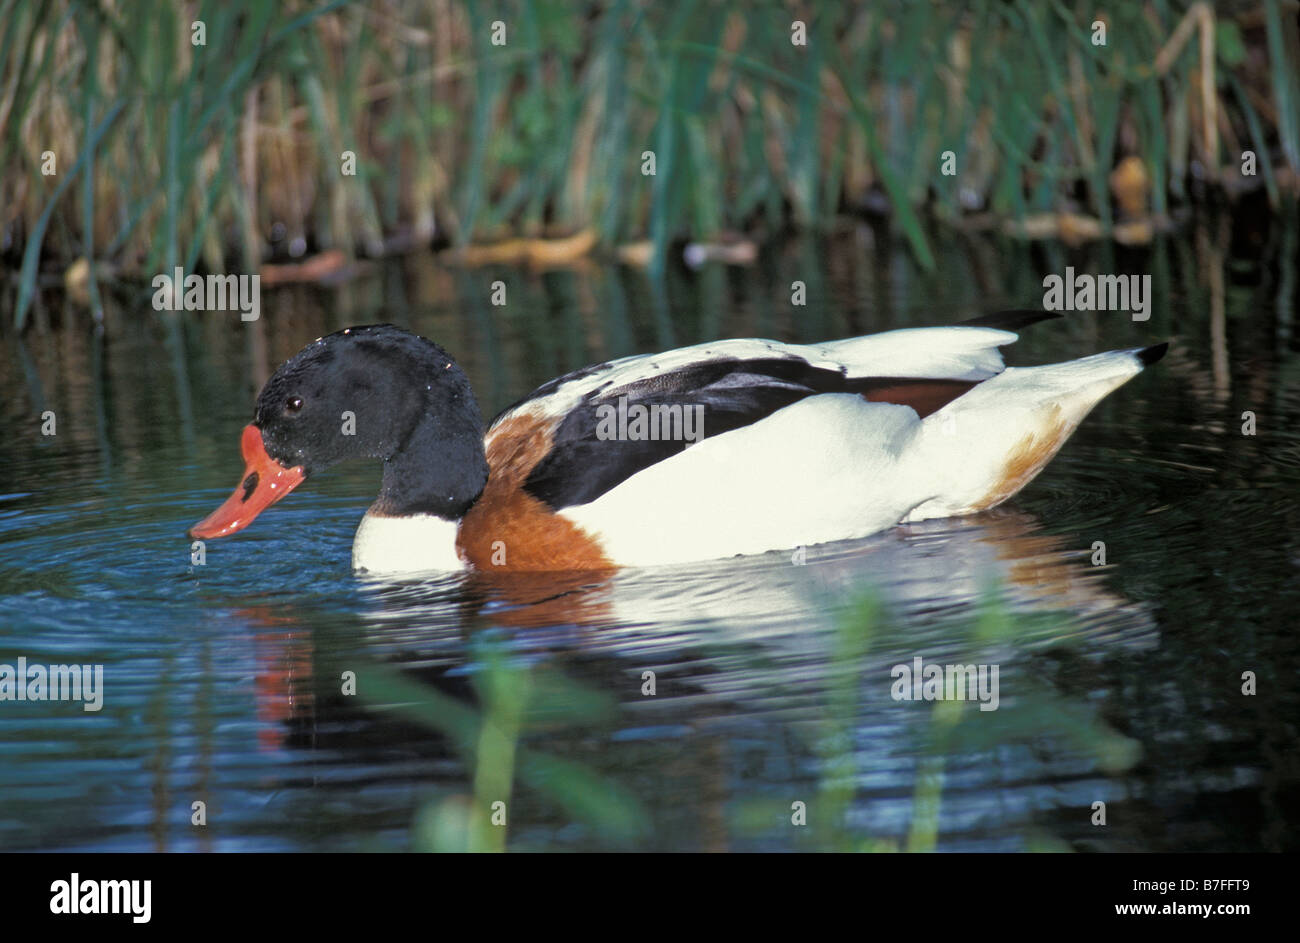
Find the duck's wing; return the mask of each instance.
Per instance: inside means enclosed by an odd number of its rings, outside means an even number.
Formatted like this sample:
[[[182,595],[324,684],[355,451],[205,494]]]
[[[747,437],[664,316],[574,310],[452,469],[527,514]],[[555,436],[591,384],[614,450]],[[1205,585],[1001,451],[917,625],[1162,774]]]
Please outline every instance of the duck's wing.
[[[899,330],[815,345],[796,345],[756,339],[725,340],[656,354],[630,357],[578,370],[543,386],[496,418],[488,435],[490,457],[494,432],[518,429],[522,417],[549,439],[542,454],[525,473],[524,490],[554,510],[590,503],[641,471],[680,453],[692,443],[756,424],[791,404],[824,394],[857,394],[868,401],[908,406],[922,419],[1005,369],[998,348],[1017,339],[1016,333],[980,325]],[[609,437],[611,429],[623,433],[631,424],[619,418],[639,415],[671,418],[676,438]]]

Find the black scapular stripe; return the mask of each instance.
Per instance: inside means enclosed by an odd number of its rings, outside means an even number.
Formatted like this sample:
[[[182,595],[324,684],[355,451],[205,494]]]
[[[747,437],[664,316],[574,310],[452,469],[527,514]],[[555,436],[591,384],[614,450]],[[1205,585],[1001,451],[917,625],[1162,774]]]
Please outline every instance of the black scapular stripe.
[[[678,439],[598,439],[597,431],[603,406],[618,408],[621,398],[630,414],[634,407],[702,407],[702,429],[697,441],[750,425],[808,396],[826,393],[857,393],[869,400],[911,405],[923,418],[976,385],[971,381],[884,377],[847,379],[843,370],[815,366],[797,357],[751,359],[719,358],[654,375],[618,387],[594,390],[561,421],[554,434],[552,449],[531,472],[523,488],[555,510],[589,503],[638,472],[681,452],[693,443]]]

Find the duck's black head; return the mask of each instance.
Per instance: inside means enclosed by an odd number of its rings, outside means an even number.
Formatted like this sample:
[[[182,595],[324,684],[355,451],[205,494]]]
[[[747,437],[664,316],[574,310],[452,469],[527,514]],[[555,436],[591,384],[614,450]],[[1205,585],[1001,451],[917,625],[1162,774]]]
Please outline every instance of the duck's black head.
[[[225,536],[243,528],[260,512],[306,479],[339,462],[359,457],[384,461],[383,485],[372,512],[392,516],[427,513],[453,520],[461,517],[482,491],[487,478],[481,417],[467,377],[441,346],[390,324],[348,328],[314,341],[278,369],[259,394],[253,423],[244,429],[242,445],[247,468],[241,485],[219,510],[190,530],[197,537]]]

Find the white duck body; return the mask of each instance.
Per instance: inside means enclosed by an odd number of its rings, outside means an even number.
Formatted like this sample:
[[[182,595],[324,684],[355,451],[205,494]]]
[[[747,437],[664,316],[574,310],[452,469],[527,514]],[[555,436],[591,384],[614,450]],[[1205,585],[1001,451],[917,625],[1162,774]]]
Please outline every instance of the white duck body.
[[[776,345],[783,352],[842,368],[850,378],[879,376],[983,381],[922,420],[911,406],[868,401],[852,393],[829,393],[806,397],[751,425],[711,437],[641,471],[590,503],[564,509],[559,513],[596,537],[611,558],[625,565],[658,565],[792,548],[867,536],[901,522],[967,514],[995,506],[1014,494],[1041,470],[1097,402],[1143,368],[1142,349],[1109,352],[1069,362],[1028,368],[1005,368],[997,348],[1018,338],[1013,332],[981,327],[903,329],[816,346]],[[751,341],[727,341],[670,353],[671,362],[686,356],[755,356]],[[653,358],[636,358],[639,370],[671,369]]]

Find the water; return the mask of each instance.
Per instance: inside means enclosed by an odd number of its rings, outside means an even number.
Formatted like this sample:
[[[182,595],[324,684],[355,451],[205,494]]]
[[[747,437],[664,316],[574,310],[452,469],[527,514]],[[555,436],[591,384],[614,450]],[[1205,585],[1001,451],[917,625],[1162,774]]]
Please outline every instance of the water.
[[[104,708],[86,713],[77,703],[0,703],[0,849],[88,850],[352,850],[428,848],[599,849],[1294,850],[1300,811],[1297,762],[1300,374],[1295,335],[1297,229],[1212,221],[1144,249],[1030,247],[982,235],[936,234],[939,272],[925,276],[881,233],[857,227],[771,249],[755,268],[678,271],[657,291],[636,271],[596,262],[556,271],[443,269],[427,255],[391,260],[340,286],[266,290],[260,320],[152,312],[146,294],[109,297],[102,336],[76,302],[51,297],[22,341],[5,330],[0,365],[5,449],[0,456],[0,662],[103,664]],[[547,379],[592,361],[734,335],[813,341],[1039,304],[1044,273],[1078,270],[1151,272],[1155,301],[1150,322],[1090,313],[1032,327],[1007,355],[1011,363],[1043,362],[1172,339],[1170,356],[1105,400],[1038,480],[1001,509],[979,517],[906,527],[859,541],[778,554],[592,579],[458,577],[394,584],[355,579],[348,566],[352,531],[379,484],[377,468],[341,467],[293,494],[238,538],[208,543],[206,565],[192,566],[185,529],[222,501],[239,476],[238,434],[263,379],[308,340],[350,324],[390,320],[440,341],[466,366],[488,416]],[[893,700],[891,668],[915,659],[999,666],[999,708]],[[505,801],[506,826],[465,832],[471,801]],[[807,282],[807,307],[789,304],[793,280]],[[494,279],[508,283],[508,305],[489,304]],[[40,435],[43,411],[55,412],[57,435]],[[1258,693],[1244,696],[1242,672],[1255,672]],[[1256,435],[1242,435],[1244,411],[1256,414]]]

